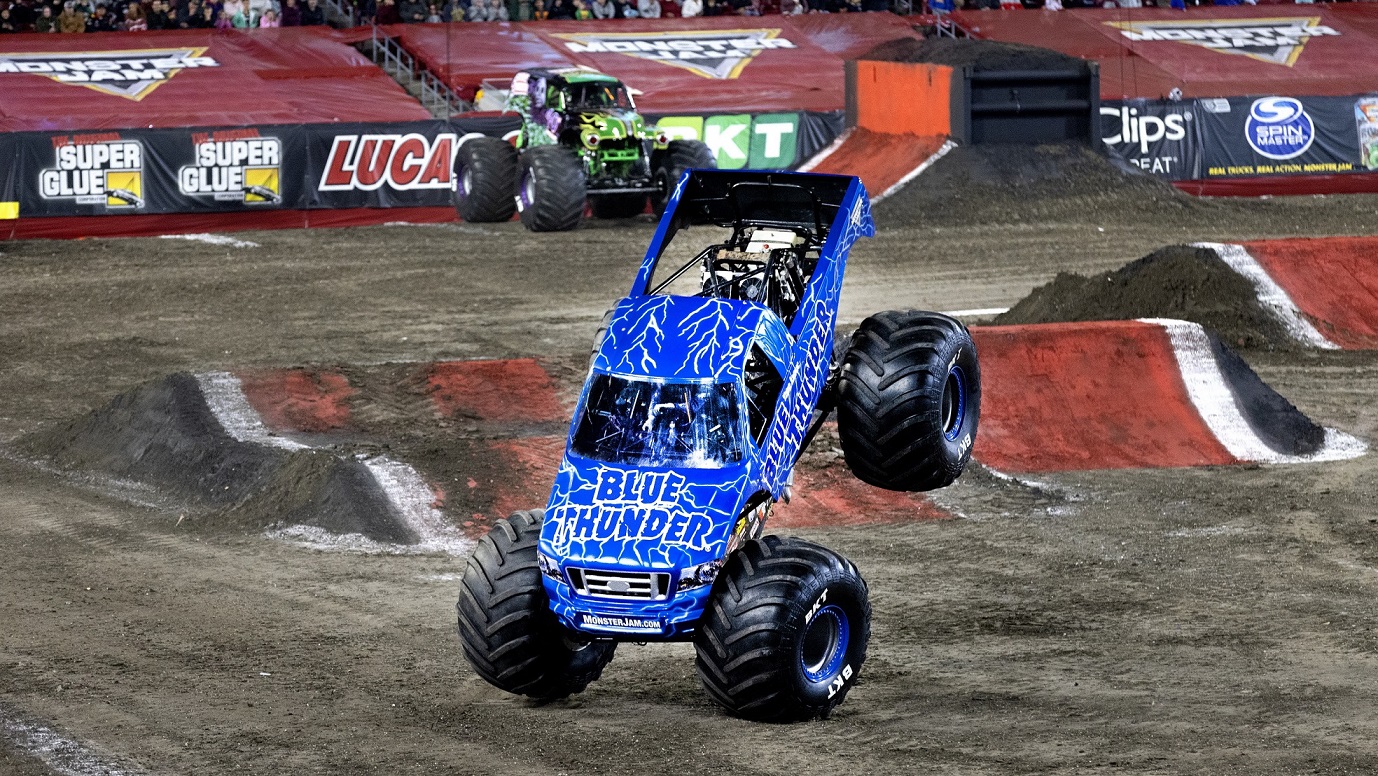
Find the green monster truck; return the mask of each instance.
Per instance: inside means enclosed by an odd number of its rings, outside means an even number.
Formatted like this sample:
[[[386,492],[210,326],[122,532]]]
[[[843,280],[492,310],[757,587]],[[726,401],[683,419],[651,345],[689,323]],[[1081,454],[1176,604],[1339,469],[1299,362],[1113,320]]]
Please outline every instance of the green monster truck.
[[[516,210],[527,228],[537,232],[575,229],[582,220],[586,197],[595,218],[627,218],[644,212],[648,195],[657,215],[663,211],[675,184],[686,169],[717,167],[712,151],[701,141],[667,139],[638,114],[627,88],[615,78],[586,69],[531,69],[517,73],[512,82],[505,109],[517,112],[523,119],[515,147],[499,138],[473,138],[460,145],[455,163],[456,205],[461,218],[470,222],[508,221]]]

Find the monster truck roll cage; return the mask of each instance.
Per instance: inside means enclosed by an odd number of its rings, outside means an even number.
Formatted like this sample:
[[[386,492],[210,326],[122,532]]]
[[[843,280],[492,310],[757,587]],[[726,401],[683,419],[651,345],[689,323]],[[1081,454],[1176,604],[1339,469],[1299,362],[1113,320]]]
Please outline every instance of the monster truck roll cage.
[[[652,295],[662,293],[692,268],[701,267],[701,289],[695,296],[730,299],[760,303],[772,310],[788,328],[792,323],[816,265],[832,219],[823,217],[827,206],[813,190],[799,184],[776,182],[768,173],[763,180],[730,181],[724,189],[680,202],[680,209],[694,221],[732,229],[732,234],[727,241],[708,246],[645,292]],[[667,234],[665,244],[673,237]]]
[[[823,191],[835,195],[825,202],[818,190],[831,182],[820,178],[811,186],[779,181],[771,174],[759,174],[745,181],[742,174],[692,173],[691,186],[680,200],[676,220],[662,242],[661,254],[681,225],[708,224],[733,230],[727,241],[708,246],[645,292],[652,295],[664,292],[693,267],[701,267],[701,290],[694,295],[760,303],[772,310],[788,328],[792,324],[842,199],[841,192]],[[778,372],[756,353],[747,362],[743,377],[748,400],[756,408],[773,407],[784,383]],[[819,400],[798,452],[804,453],[834,407],[837,363],[831,365],[826,391]],[[754,437],[766,429],[751,429]]]

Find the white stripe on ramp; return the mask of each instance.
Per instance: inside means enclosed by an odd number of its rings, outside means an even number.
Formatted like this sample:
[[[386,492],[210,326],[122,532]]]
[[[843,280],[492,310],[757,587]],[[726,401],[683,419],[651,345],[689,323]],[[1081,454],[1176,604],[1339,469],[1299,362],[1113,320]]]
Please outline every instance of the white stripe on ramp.
[[[435,496],[420,474],[410,465],[381,456],[362,461],[387,497],[396,514],[419,538],[418,544],[408,548],[418,552],[445,552],[457,555],[467,554],[474,544],[448,524],[439,510],[434,507]]]
[[[1233,270],[1251,282],[1255,289],[1255,294],[1260,303],[1279,320],[1292,338],[1308,346],[1324,349],[1340,349],[1337,345],[1320,333],[1302,313],[1290,296],[1242,245],[1218,243],[1200,242],[1192,246],[1212,250]]]
[[[1010,308],[1006,307],[998,307],[994,308],[981,308],[947,311],[942,312],[940,314],[955,318],[978,317],[986,317],[1000,315],[1008,312]]]
[[[810,172],[840,148],[853,133],[854,129],[848,128],[830,144],[812,157],[796,169],[797,172]]]
[[[1255,433],[1245,418],[1211,349],[1209,338],[1201,325],[1191,322],[1167,319],[1140,319],[1145,323],[1161,326],[1168,334],[1190,400],[1208,427],[1230,454],[1243,461],[1274,463],[1296,463],[1344,460],[1357,457],[1366,453],[1367,445],[1353,436],[1331,429],[1325,429],[1325,441],[1316,452],[1302,456],[1287,455],[1274,450]]]
[[[39,759],[53,771],[62,776],[136,776],[144,771],[130,766],[117,765],[103,760],[83,744],[60,735],[47,726],[28,720],[7,705],[0,704],[0,730],[11,744],[19,750]]]
[[[314,547],[379,552],[400,550],[406,552],[441,552],[458,555],[467,554],[473,544],[447,523],[433,504],[435,496],[420,474],[412,466],[381,456],[361,461],[387,499],[394,514],[419,537],[416,545],[384,545],[357,535],[339,535],[309,526],[293,526],[268,532],[272,537],[297,539]],[[231,437],[238,441],[290,450],[308,450],[314,448],[275,434],[268,429],[245,395],[240,379],[229,372],[212,372],[195,375],[203,395],[214,417]]]
[[[291,450],[309,449],[307,446],[272,433],[264,424],[258,412],[251,406],[243,392],[241,380],[229,372],[212,372],[195,375],[205,400],[213,415],[227,433],[238,441]]]
[[[953,140],[947,140],[935,153],[879,195],[873,196],[871,200],[873,204],[891,195],[922,173],[957,146]]]

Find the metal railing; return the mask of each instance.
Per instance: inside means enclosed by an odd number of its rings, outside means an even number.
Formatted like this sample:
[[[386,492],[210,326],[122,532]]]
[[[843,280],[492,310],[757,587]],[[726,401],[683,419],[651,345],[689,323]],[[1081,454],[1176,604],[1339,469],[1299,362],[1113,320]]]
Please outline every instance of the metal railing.
[[[325,5],[327,20],[345,27],[358,26],[361,22],[361,15],[354,5],[346,0],[325,0]]]
[[[454,114],[468,110],[472,107],[440,78],[423,66],[393,38],[380,32],[375,24],[369,44],[371,60],[416,96],[424,106],[437,118],[449,118]]]

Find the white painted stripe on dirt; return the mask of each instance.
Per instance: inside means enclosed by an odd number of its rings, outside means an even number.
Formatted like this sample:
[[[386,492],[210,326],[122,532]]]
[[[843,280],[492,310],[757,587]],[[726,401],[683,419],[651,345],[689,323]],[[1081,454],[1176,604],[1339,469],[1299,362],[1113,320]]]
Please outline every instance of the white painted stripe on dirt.
[[[1010,308],[1006,307],[999,307],[995,308],[980,308],[949,311],[942,312],[941,314],[954,318],[977,317],[985,317],[999,315],[1008,312]]]
[[[103,759],[83,744],[63,736],[44,725],[28,720],[8,706],[0,703],[0,730],[11,744],[19,750],[39,759],[53,771],[64,776],[136,776],[145,772],[132,766],[114,764]]]
[[[930,167],[958,145],[953,141],[947,140],[936,152],[890,187],[880,194],[872,196],[872,203],[878,202],[896,192]]]
[[[274,434],[265,426],[259,413],[251,406],[244,393],[239,378],[229,372],[210,372],[196,375],[196,379],[207,404],[215,418],[229,435],[236,440],[289,450],[307,449],[307,446]]]
[[[259,248],[260,244],[250,241],[237,239],[224,235],[205,233],[195,233],[192,234],[161,235],[161,239],[178,239],[202,242],[214,245],[241,248]]]
[[[1213,250],[1228,266],[1251,282],[1260,303],[1280,321],[1292,338],[1308,346],[1324,349],[1340,349],[1337,345],[1320,333],[1302,313],[1290,296],[1267,272],[1243,245],[1201,242],[1193,246]]]
[[[1208,336],[1201,325],[1191,322],[1167,319],[1140,319],[1146,323],[1162,326],[1168,334],[1189,398],[1207,426],[1231,455],[1243,461],[1274,463],[1299,463],[1350,459],[1365,454],[1367,445],[1353,436],[1331,429],[1325,429],[1325,441],[1316,452],[1303,456],[1288,455],[1274,450],[1256,434],[1246,420],[1212,351]]]
[[[796,172],[810,172],[840,148],[853,133],[854,129],[848,128],[830,144],[797,168]]]
[[[419,473],[412,466],[382,456],[362,461],[386,497],[393,513],[419,537],[417,543],[404,545],[379,542],[358,534],[337,534],[314,526],[296,525],[270,530],[267,535],[272,538],[284,539],[316,549],[374,554],[408,554],[441,553],[458,556],[468,555],[474,543],[446,522],[442,513],[434,507],[434,494]]]
[[[357,534],[341,535],[310,526],[292,526],[268,531],[270,537],[292,539],[316,548],[368,552],[424,553],[440,552],[458,555],[467,554],[473,543],[448,524],[440,511],[433,506],[435,496],[420,474],[410,465],[381,456],[361,461],[386,497],[395,515],[417,535],[419,541],[412,545],[390,545],[376,542]],[[202,393],[213,415],[230,436],[239,441],[290,450],[309,450],[313,447],[273,434],[266,426],[243,392],[240,379],[229,372],[212,372],[195,375]]]
[[[447,523],[442,513],[434,507],[435,495],[420,474],[410,465],[379,455],[363,462],[387,497],[395,513],[418,537],[418,544],[408,546],[413,552],[445,552],[451,554],[466,554],[472,547],[472,543]]]

